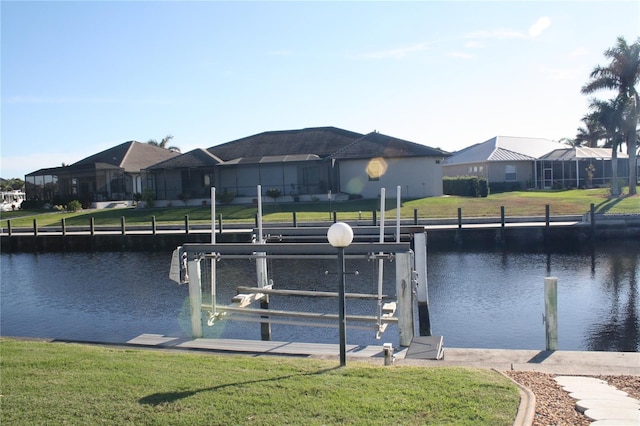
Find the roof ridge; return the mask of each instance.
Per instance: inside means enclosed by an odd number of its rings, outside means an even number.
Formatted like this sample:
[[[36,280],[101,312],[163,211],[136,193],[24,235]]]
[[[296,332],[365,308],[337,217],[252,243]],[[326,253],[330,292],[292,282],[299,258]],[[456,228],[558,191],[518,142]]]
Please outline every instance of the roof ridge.
[[[375,133],[375,130],[374,132],[370,132],[356,139],[350,143],[340,148],[334,152],[329,155],[329,157],[332,157],[348,149],[353,146],[357,143],[362,141],[364,139],[369,135],[373,133]]]
[[[139,144],[139,142],[135,141],[129,141],[124,143],[129,143],[129,146],[125,152],[120,163],[118,165],[119,167],[123,167],[129,154],[131,151],[134,144]]]
[[[488,157],[489,158],[499,150],[504,151],[517,155],[533,159],[537,158],[530,155],[515,151],[502,147],[494,147],[494,149]]]

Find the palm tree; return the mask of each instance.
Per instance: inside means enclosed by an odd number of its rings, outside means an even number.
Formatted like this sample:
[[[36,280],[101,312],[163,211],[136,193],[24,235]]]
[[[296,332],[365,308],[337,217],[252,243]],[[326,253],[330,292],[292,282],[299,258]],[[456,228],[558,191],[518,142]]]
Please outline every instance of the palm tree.
[[[584,126],[578,127],[575,140],[579,147],[586,143],[586,146],[593,148],[597,148],[600,140],[604,138],[604,131],[597,118],[593,112],[584,116],[581,121],[584,123]]]
[[[581,142],[577,139],[566,138],[562,138],[557,142],[573,147],[577,147],[581,146]]]
[[[0,182],[0,187],[3,191],[24,190],[24,186],[25,184],[23,180],[18,178],[11,178],[7,180],[2,179]]]
[[[629,156],[630,167],[629,180],[629,195],[636,195],[637,171],[637,152],[637,134],[638,116],[640,112],[640,98],[636,86],[640,80],[640,37],[630,46],[623,37],[618,37],[616,45],[604,52],[605,57],[610,58],[611,62],[605,66],[597,66],[590,75],[591,81],[581,88],[583,94],[590,94],[603,89],[617,90],[617,105],[625,111],[620,111],[620,116],[624,117],[621,130],[624,136]]]
[[[147,143],[156,146],[172,151],[177,152],[181,152],[179,147],[175,146],[167,146],[168,143],[173,139],[173,135],[167,135],[159,142],[156,141],[158,140],[152,139],[148,140]]]
[[[620,130],[623,124],[621,109],[618,97],[608,101],[604,101],[595,99],[591,101],[590,107],[592,111],[593,118],[598,122],[604,132],[606,141],[603,147],[611,148],[612,152],[611,162],[612,166],[611,191],[613,196],[620,196],[620,191],[618,184],[618,174],[617,153],[622,141]]]

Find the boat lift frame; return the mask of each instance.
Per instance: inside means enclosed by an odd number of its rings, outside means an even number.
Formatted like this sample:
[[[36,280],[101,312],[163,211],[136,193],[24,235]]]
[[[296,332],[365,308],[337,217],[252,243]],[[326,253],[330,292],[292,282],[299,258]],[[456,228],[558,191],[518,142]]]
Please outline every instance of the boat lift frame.
[[[333,326],[319,320],[337,320],[338,314],[334,314],[268,310],[264,309],[251,309],[243,307],[273,292],[269,284],[250,289],[256,292],[246,295],[248,299],[233,306],[218,305],[212,297],[212,304],[204,304],[202,300],[201,260],[209,258],[215,261],[226,258],[248,258],[257,260],[275,258],[337,258],[336,249],[329,244],[277,243],[263,243],[261,244],[186,244],[178,248],[175,253],[177,257],[172,264],[186,266],[187,276],[182,280],[189,283],[192,335],[197,338],[203,336],[203,309],[209,311],[208,321],[209,325],[224,312],[254,316],[254,321],[291,324],[296,321],[289,318],[301,318],[314,319],[312,323],[302,324],[297,321],[296,325]],[[353,322],[375,322],[379,334],[390,323],[398,323],[400,346],[408,346],[413,338],[413,290],[415,282],[414,256],[409,243],[355,243],[344,249],[347,259],[374,259],[382,260],[386,257],[394,260],[396,272],[396,306],[384,309],[376,316],[347,315],[347,320]],[[215,294],[215,276],[211,275],[212,294]],[[367,298],[380,299],[379,295],[368,295]],[[322,292],[316,296],[332,297]],[[394,308],[397,308],[397,317],[392,316]],[[352,293],[349,297],[360,297]],[[272,316],[286,319],[271,318]]]
[[[189,283],[192,337],[202,337],[202,308],[209,308],[208,324],[212,325],[222,314],[234,312],[234,319],[261,322],[263,338],[270,338],[270,324],[275,323],[325,327],[337,327],[319,320],[337,320],[339,315],[307,312],[277,311],[268,309],[269,294],[303,295],[309,297],[336,297],[336,292],[317,292],[273,289],[267,277],[267,259],[279,258],[294,259],[306,259],[337,258],[336,249],[328,244],[266,243],[262,225],[261,185],[258,185],[258,231],[253,244],[216,244],[215,215],[216,188],[211,187],[211,244],[185,244],[174,251],[169,278],[179,283]],[[408,243],[400,243],[400,224],[401,188],[397,186],[396,243],[385,243],[384,231],[385,188],[381,188],[381,214],[379,243],[355,243],[345,248],[345,257],[379,261],[378,294],[345,294],[346,297],[377,300],[377,316],[345,316],[351,322],[368,322],[375,321],[376,338],[380,338],[389,323],[398,323],[400,346],[409,346],[414,334],[413,294],[417,296],[419,336],[431,336],[428,301],[426,255],[426,233],[413,233],[415,256]],[[238,287],[238,291],[251,291],[235,296],[232,307],[216,304],[216,262],[222,258],[247,258],[256,260],[257,287]],[[394,258],[396,263],[396,303],[383,303],[382,286],[382,271],[384,258]],[[210,272],[211,304],[202,304],[202,279],[200,262],[208,258],[212,259]],[[262,309],[247,309],[248,305],[260,299]],[[315,319],[312,323],[297,322],[296,318]],[[272,318],[273,316],[285,317],[285,319]],[[393,316],[397,309],[398,317]],[[368,327],[354,326],[358,328],[372,328]]]

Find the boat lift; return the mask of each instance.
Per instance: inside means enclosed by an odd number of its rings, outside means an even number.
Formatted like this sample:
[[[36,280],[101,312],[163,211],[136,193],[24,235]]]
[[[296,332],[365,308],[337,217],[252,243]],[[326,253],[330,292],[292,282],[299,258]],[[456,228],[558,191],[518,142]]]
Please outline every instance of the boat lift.
[[[203,309],[206,313],[206,324],[211,326],[223,318],[262,323],[262,340],[270,340],[270,324],[282,324],[321,327],[338,327],[338,314],[278,310],[268,309],[269,295],[315,297],[338,297],[338,292],[277,289],[268,278],[267,259],[337,259],[336,249],[329,244],[279,243],[266,243],[262,233],[261,189],[258,185],[258,233],[253,244],[215,244],[215,221],[212,220],[212,244],[185,244],[174,251],[170,275],[171,279],[180,283],[189,283],[192,337],[203,337]],[[408,346],[414,336],[414,292],[418,297],[418,304],[421,335],[426,330],[422,323],[426,291],[426,233],[414,234],[414,245],[418,244],[420,257],[416,259],[409,243],[390,243],[384,242],[384,189],[382,193],[380,243],[355,243],[345,248],[345,258],[350,259],[364,259],[378,263],[378,294],[347,293],[345,297],[377,301],[376,315],[346,315],[347,327],[373,329],[379,339],[389,324],[398,324],[400,346]],[[219,304],[216,299],[216,262],[223,259],[251,259],[256,261],[257,286],[237,286],[237,294],[229,305]],[[395,262],[396,289],[396,301],[389,300],[389,296],[382,294],[382,265],[386,258]],[[210,303],[203,303],[203,281],[208,279],[211,290]],[[210,273],[202,274],[202,260],[210,260],[211,266]],[[212,188],[212,218],[215,218],[215,188]],[[251,308],[252,303],[260,301],[260,308]]]
[[[203,337],[203,313],[207,313],[206,320],[209,326],[233,313],[229,319],[267,323],[322,327],[337,327],[338,314],[250,308],[254,302],[261,301],[270,295],[317,297],[338,297],[337,292],[278,289],[274,288],[272,283],[257,287],[237,286],[238,293],[229,305],[219,304],[213,296],[210,303],[203,302],[203,286],[202,261],[209,258],[214,263],[223,259],[253,259],[257,261],[269,259],[333,259],[337,257],[335,249],[328,244],[278,243],[264,243],[259,248],[249,244],[186,244],[176,249],[171,274],[189,285],[189,292],[191,311],[191,323],[193,337]],[[413,271],[413,254],[408,243],[356,243],[345,249],[345,258],[352,259],[380,260],[386,258],[393,259],[396,269],[396,301],[387,301],[388,296],[375,294],[347,293],[345,297],[377,301],[384,300],[383,308],[379,310],[377,315],[368,316],[360,315],[347,315],[346,320],[349,327],[374,329],[378,339],[389,324],[398,324],[400,332],[400,340],[410,342],[413,334],[412,278],[416,275]],[[208,275],[213,295],[217,285],[215,275]],[[314,321],[301,321],[305,319]]]

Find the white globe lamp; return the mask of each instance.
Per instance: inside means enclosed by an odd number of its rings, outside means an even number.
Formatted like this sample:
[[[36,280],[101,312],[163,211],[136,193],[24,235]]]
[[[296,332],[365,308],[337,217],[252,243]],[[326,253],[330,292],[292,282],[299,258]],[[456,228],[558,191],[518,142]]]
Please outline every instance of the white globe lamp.
[[[352,228],[347,224],[343,222],[337,222],[332,225],[328,230],[327,234],[327,238],[331,246],[338,248],[343,248],[349,246],[353,240],[353,236],[354,236]]]

